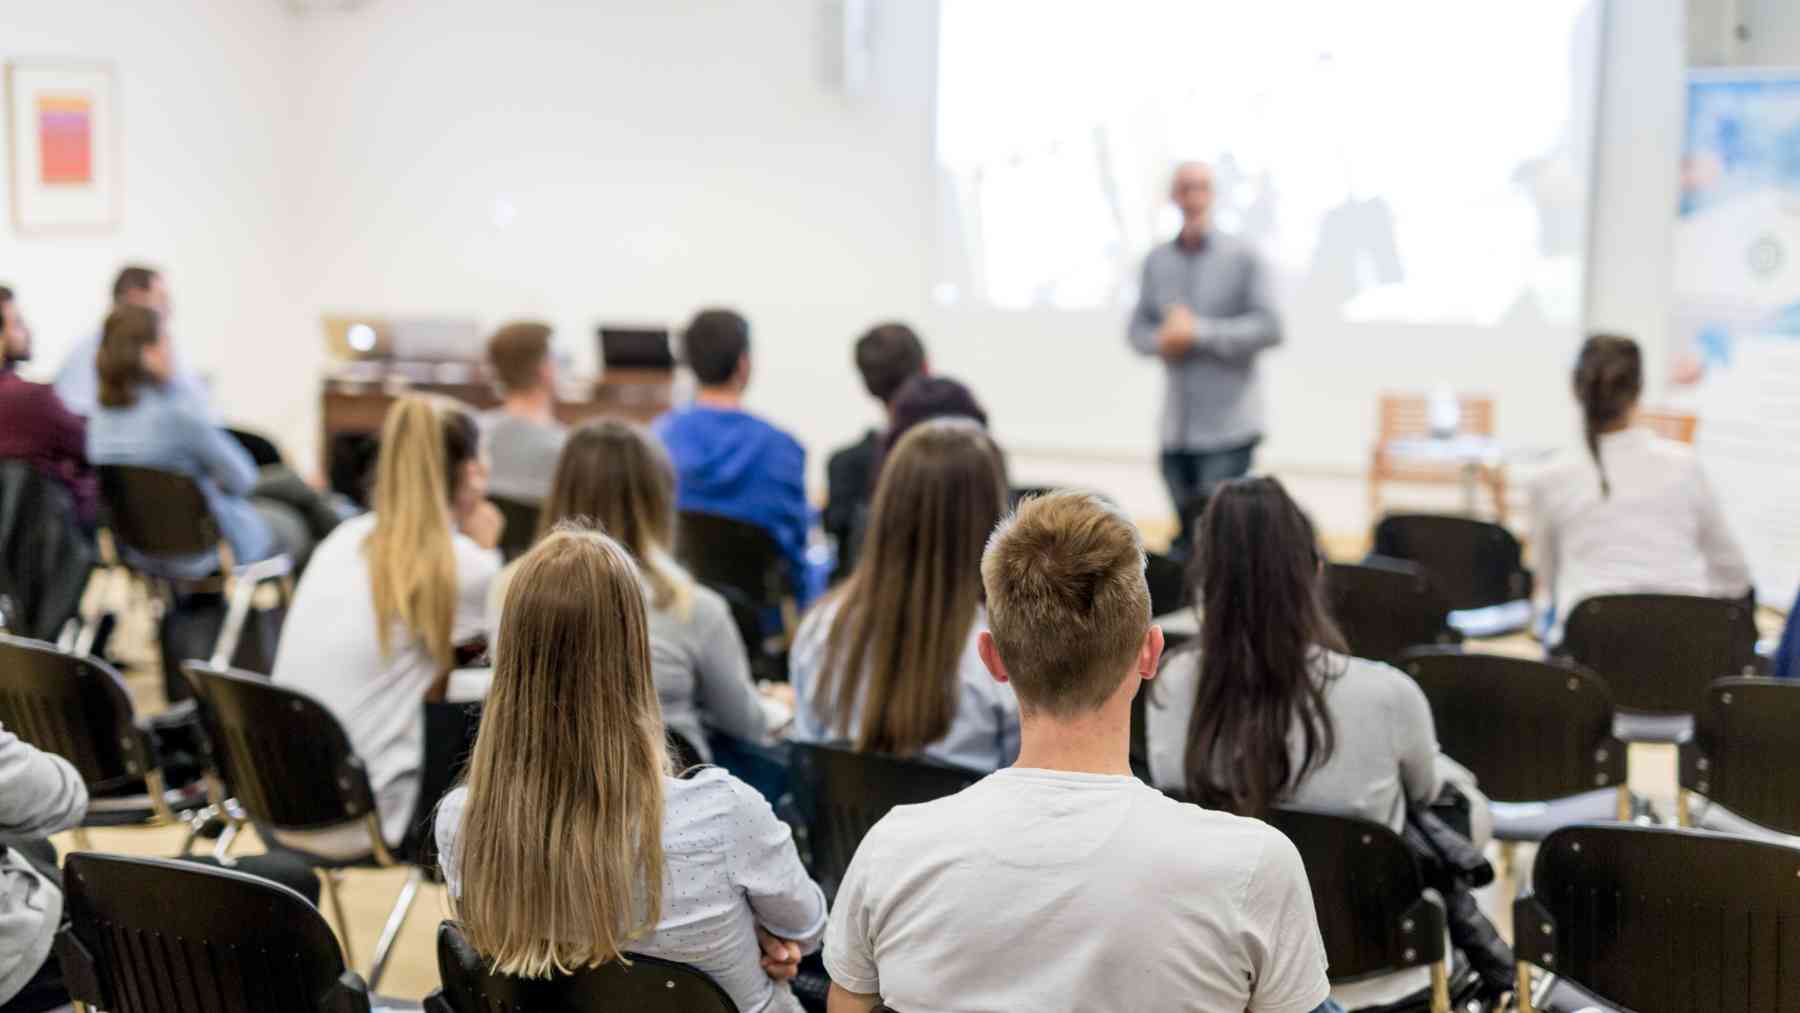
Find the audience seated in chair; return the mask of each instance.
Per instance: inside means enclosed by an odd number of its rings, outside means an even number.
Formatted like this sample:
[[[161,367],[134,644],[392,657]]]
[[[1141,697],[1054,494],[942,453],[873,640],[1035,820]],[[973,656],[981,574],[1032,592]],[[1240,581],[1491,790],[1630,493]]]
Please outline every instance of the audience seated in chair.
[[[805,451],[797,439],[743,408],[743,396],[751,375],[750,330],[747,320],[729,309],[709,309],[698,314],[682,335],[682,355],[700,385],[692,404],[659,417],[653,428],[669,452],[677,473],[677,510],[716,514],[751,523],[768,530],[788,558],[797,596],[804,598],[809,582],[806,555],[809,515],[805,486]]]
[[[1059,493],[1027,501],[993,535],[982,564],[991,631],[980,634],[980,656],[995,678],[1017,689],[1024,739],[1019,761],[953,796],[892,811],[865,836],[836,898],[824,947],[834,1013],[874,1009],[879,1000],[897,1009],[1102,1009],[1309,1010],[1329,1002],[1325,958],[1306,875],[1295,847],[1261,822],[1178,803],[1131,776],[1127,756],[1132,699],[1156,673],[1163,642],[1151,621],[1142,545],[1136,530],[1112,508],[1085,494]]]
[[[100,407],[99,395],[101,383],[96,366],[104,333],[84,337],[71,348],[54,382],[57,393],[69,410],[79,415],[90,416]],[[113,283],[109,313],[131,305],[154,310],[166,324],[172,315],[172,303],[165,277],[156,269],[132,264],[120,270]],[[210,397],[207,385],[198,374],[187,368],[178,351],[171,345],[168,355],[168,385],[175,389],[184,402],[198,407],[206,417],[211,418]]]
[[[1560,644],[1564,620],[1582,600],[1600,594],[1653,592],[1733,598],[1744,596],[1751,583],[1744,555],[1728,526],[1692,446],[1661,437],[1635,423],[1644,379],[1639,346],[1629,338],[1597,334],[1585,342],[1574,371],[1573,387],[1584,414],[1586,449],[1562,454],[1530,482],[1533,552],[1539,587],[1549,595],[1547,610],[1539,623],[1547,645]]]
[[[716,591],[697,584],[669,553],[674,521],[674,474],[666,455],[654,438],[623,421],[598,419],[575,430],[563,449],[540,521],[541,533],[566,520],[592,522],[623,546],[638,564],[647,600],[652,672],[665,725],[705,763],[712,759],[706,733],[708,729],[758,744],[767,738],[766,719],[751,679],[747,654],[726,601]],[[519,560],[505,567],[488,594],[488,630],[498,631],[505,597]]]
[[[24,460],[69,491],[79,523],[91,533],[96,524],[98,495],[96,478],[86,456],[86,425],[82,418],[68,410],[51,386],[28,382],[17,374],[17,365],[32,358],[32,335],[12,290],[0,285],[0,459]]]
[[[366,765],[387,844],[398,847],[415,806],[423,749],[421,700],[441,697],[455,660],[453,646],[486,634],[485,605],[489,586],[502,565],[495,547],[502,526],[497,509],[485,500],[486,468],[479,455],[477,426],[462,409],[424,397],[407,397],[393,404],[383,426],[372,513],[345,522],[318,548],[313,565],[298,584],[273,669],[273,682],[311,695],[334,714]],[[364,827],[349,825],[288,843],[344,859],[370,851]]]
[[[1195,648],[1171,655],[1151,693],[1144,726],[1152,782],[1208,807],[1260,818],[1278,801],[1308,805],[1366,818],[1401,832],[1410,806],[1426,806],[1437,798],[1450,767],[1440,764],[1433,720],[1425,695],[1409,677],[1386,664],[1348,656],[1325,603],[1319,553],[1312,524],[1277,480],[1247,477],[1218,486],[1200,523],[1193,599],[1201,609],[1201,632]],[[1393,1001],[1430,986],[1428,969],[1418,968],[1338,988],[1333,996],[1349,1008]],[[1472,800],[1482,822],[1486,824],[1486,800]]]
[[[1007,483],[998,450],[981,426],[964,419],[943,419],[914,428],[899,442],[877,485],[865,552],[852,575],[802,622],[790,655],[790,679],[796,698],[796,720],[790,738],[804,742],[848,741],[854,749],[930,759],[986,773],[1012,762],[1019,749],[1019,710],[1011,688],[988,677],[977,653],[977,640],[987,626],[980,575],[981,552],[1007,504]]]
[[[641,577],[630,552],[604,535],[566,525],[550,533],[523,557],[508,589],[495,650],[495,674],[465,786],[447,795],[438,813],[437,837],[454,910],[471,944],[500,973],[537,978],[620,959],[626,951],[685,963],[707,974],[730,994],[739,1009],[798,1013],[799,1006],[786,984],[803,954],[816,948],[825,928],[826,901],[799,861],[790,832],[755,791],[717,768],[697,768],[682,778],[672,776],[652,672],[650,637]]]
[[[237,562],[247,563],[285,554],[304,567],[317,540],[329,533],[339,519],[325,498],[280,464],[258,470],[243,445],[208,419],[207,411],[186,386],[174,382],[171,344],[158,312],[138,305],[116,309],[106,321],[98,355],[99,401],[88,421],[86,453],[95,466],[114,464],[154,468],[186,475],[197,482]],[[198,577],[210,572],[216,563],[210,558],[174,562],[171,577]]]
[[[870,429],[855,443],[832,453],[827,464],[827,502],[823,512],[823,529],[836,540],[838,556],[834,579],[843,579],[853,570],[872,494],[884,439],[883,430]],[[868,394],[880,401],[891,428],[895,394],[908,379],[928,372],[925,348],[916,333],[904,323],[890,322],[874,326],[855,343],[854,360]]]
[[[552,329],[542,322],[513,322],[501,328],[488,340],[488,361],[503,395],[502,405],[481,418],[484,448],[491,465],[489,493],[530,505],[541,502],[549,492],[552,476],[568,432],[556,418],[556,368],[551,352]]]

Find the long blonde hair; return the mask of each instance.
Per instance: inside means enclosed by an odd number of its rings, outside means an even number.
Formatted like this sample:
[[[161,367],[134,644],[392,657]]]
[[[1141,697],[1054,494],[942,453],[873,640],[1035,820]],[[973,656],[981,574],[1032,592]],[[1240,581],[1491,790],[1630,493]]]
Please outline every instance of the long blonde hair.
[[[374,491],[375,525],[362,546],[369,570],[379,645],[384,656],[391,654],[394,626],[398,626],[421,644],[445,673],[455,664],[452,631],[457,587],[451,501],[462,466],[478,454],[478,431],[469,415],[446,402],[416,396],[399,399],[389,410],[383,425]]]
[[[692,581],[670,556],[675,510],[675,472],[660,444],[637,427],[618,420],[604,419],[587,422],[572,433],[562,451],[540,517],[539,537],[565,520],[588,519],[624,547],[641,567],[655,608],[685,612],[691,599]]]
[[[955,714],[958,668],[982,600],[981,558],[987,539],[1006,509],[1008,495],[1004,467],[997,447],[977,422],[951,417],[919,425],[903,436],[881,470],[860,560],[836,598],[841,603],[828,635],[814,713],[861,750],[907,755],[917,752],[946,735]],[[861,705],[859,728],[850,728],[851,713]]]
[[[653,931],[661,917],[664,856],[661,841],[664,806],[662,777],[670,771],[660,707],[651,672],[645,603],[635,565],[626,550],[602,534],[564,524],[524,555],[506,596],[493,677],[468,775],[468,798],[458,848],[462,887],[454,908],[473,946],[501,973],[537,978],[623,958],[627,944]]]

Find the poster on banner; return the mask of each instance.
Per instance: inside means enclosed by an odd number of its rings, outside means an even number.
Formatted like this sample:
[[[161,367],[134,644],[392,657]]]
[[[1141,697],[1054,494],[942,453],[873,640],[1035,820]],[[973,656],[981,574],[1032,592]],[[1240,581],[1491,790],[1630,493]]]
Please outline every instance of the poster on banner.
[[[1696,445],[1729,519],[1749,558],[1761,600],[1787,607],[1800,587],[1800,70],[1703,70],[1690,74],[1675,249],[1674,322],[1668,399],[1699,415]]]

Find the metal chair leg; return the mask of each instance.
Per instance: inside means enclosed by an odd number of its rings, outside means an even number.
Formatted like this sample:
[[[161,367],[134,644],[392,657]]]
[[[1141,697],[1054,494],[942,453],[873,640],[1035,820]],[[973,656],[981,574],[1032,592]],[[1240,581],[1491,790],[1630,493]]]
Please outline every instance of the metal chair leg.
[[[376,990],[384,974],[394,945],[407,919],[425,875],[423,868],[413,867],[409,871],[379,939],[368,978],[368,987],[372,993]]]
[[[1516,978],[1515,995],[1518,1013],[1535,1013],[1536,1007],[1533,1000],[1531,976],[1531,964],[1521,961],[1516,964]]]
[[[329,901],[347,966],[355,966],[355,959],[347,916],[339,892],[339,885],[342,873],[337,870],[319,869],[318,873],[322,881],[327,900]]]
[[[1448,958],[1432,963],[1430,968],[1431,990],[1430,1013],[1450,1013],[1451,1008],[1448,984]]]

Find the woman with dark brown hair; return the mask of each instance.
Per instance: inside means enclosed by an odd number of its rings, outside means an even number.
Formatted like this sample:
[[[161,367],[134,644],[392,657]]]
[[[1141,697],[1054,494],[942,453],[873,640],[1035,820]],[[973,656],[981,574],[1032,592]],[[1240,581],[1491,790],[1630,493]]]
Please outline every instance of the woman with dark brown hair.
[[[1751,586],[1747,564],[1691,447],[1662,437],[1635,423],[1644,381],[1641,351],[1630,337],[1595,335],[1585,341],[1573,371],[1573,390],[1583,414],[1585,448],[1561,455],[1530,482],[1533,552],[1539,587],[1549,594],[1540,623],[1546,644],[1561,642],[1563,618],[1582,600],[1601,594],[1650,592],[1739,597]]]
[[[977,770],[990,771],[1012,762],[1019,748],[1018,706],[1010,687],[994,682],[978,658],[977,637],[985,625],[980,564],[986,541],[1008,506],[1007,483],[998,449],[980,425],[967,419],[940,419],[913,427],[896,445],[880,474],[861,558],[851,576],[801,623],[790,657],[790,676],[797,702],[792,738],[803,743],[846,740],[858,750],[925,757]]]

